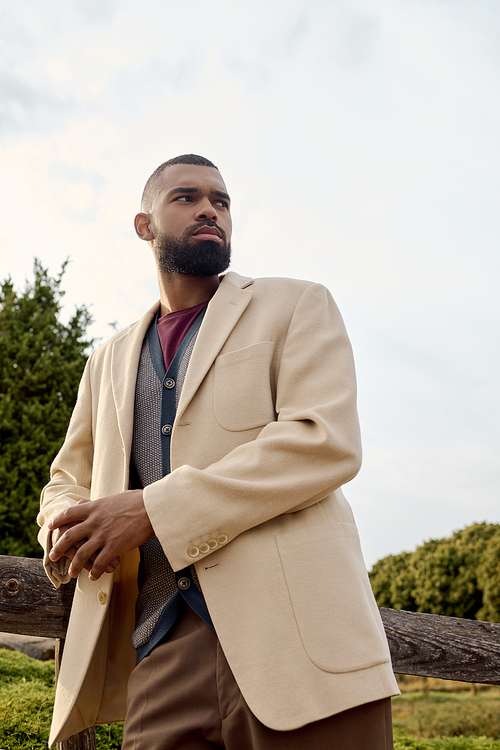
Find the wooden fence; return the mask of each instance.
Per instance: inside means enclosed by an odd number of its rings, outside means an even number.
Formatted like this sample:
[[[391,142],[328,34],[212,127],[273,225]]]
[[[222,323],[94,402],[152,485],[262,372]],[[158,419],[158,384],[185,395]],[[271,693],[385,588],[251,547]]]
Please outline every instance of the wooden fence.
[[[379,608],[390,647],[393,669],[397,673],[496,685],[500,685],[500,624]],[[75,583],[65,585],[56,590],[46,577],[41,560],[4,556],[0,556],[0,631],[51,638],[56,638],[56,677],[64,643]],[[57,745],[57,750],[96,750],[95,731],[92,727]]]

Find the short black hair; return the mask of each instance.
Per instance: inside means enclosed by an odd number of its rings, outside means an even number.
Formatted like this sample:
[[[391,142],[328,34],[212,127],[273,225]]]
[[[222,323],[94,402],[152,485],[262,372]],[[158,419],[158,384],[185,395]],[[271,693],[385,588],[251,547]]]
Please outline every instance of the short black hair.
[[[178,164],[184,164],[210,167],[218,169],[211,161],[202,156],[194,154],[185,154],[174,157],[158,166],[147,181],[142,195],[141,204],[141,210],[146,213],[150,213],[158,190],[158,182],[161,175],[166,168]]]

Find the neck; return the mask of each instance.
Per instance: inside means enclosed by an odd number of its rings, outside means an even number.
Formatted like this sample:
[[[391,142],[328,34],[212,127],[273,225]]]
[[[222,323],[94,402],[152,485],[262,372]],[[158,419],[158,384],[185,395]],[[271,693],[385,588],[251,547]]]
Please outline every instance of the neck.
[[[219,285],[219,277],[216,275],[208,277],[196,276],[174,273],[168,274],[158,271],[158,277],[161,305],[161,315],[179,310],[185,309],[210,300],[217,290]]]

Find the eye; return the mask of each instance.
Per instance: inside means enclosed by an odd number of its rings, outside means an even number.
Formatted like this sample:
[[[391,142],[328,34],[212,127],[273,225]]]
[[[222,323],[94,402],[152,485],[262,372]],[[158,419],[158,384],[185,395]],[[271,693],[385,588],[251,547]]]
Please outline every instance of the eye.
[[[187,195],[180,195],[182,196],[178,196],[175,200],[177,201],[181,201],[190,202],[193,200],[191,196]]]
[[[229,205],[226,201],[222,200],[218,200],[217,199],[216,204],[221,206],[224,208],[228,209],[229,207]]]

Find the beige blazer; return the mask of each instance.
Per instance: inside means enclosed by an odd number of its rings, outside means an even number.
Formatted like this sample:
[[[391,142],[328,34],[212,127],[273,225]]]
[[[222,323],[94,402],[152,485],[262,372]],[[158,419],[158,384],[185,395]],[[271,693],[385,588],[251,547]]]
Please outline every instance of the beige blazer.
[[[276,730],[290,730],[357,705],[398,693],[383,627],[372,595],[351,510],[340,489],[360,468],[360,446],[352,353],[340,314],[327,290],[319,284],[287,279],[251,279],[229,272],[209,304],[190,361],[172,433],[171,474],[144,489],[145,504],[156,533],[175,571],[194,562],[213,623],[233,673],[250,708],[264,724]],[[50,541],[46,523],[59,510],[83,497],[96,499],[128,488],[136,372],[143,340],[158,303],[140,321],[112,337],[89,357],[66,440],[52,467],[50,482],[43,491],[39,521],[47,571],[56,586],[68,580],[66,566],[48,561]],[[84,571],[78,580],[58,684],[50,743],[56,743],[87,726],[124,719],[127,679],[136,659],[130,640],[134,625],[138,551],[126,554],[115,574],[91,583]]]

